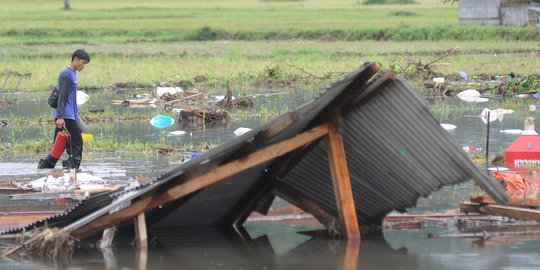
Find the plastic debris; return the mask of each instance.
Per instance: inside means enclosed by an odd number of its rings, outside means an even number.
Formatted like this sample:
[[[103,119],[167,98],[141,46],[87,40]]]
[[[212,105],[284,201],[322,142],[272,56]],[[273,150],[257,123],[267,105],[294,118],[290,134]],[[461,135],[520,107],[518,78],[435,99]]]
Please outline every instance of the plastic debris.
[[[440,125],[446,130],[452,130],[456,128],[457,126],[451,124],[441,123]]]
[[[504,167],[489,167],[488,170],[493,171],[505,171],[509,170],[508,168]]]
[[[178,130],[176,131],[172,131],[168,133],[172,135],[179,136],[183,135],[187,132],[186,131]]]
[[[466,152],[470,152],[481,151],[482,149],[483,148],[472,146],[463,146],[462,149]]]
[[[159,97],[167,93],[171,95],[175,95],[175,94],[183,92],[183,89],[179,87],[157,87],[156,91],[156,95]]]
[[[81,135],[83,140],[83,143],[85,143],[94,139],[93,136],[93,134],[86,133],[82,133]]]
[[[535,99],[540,99],[540,93],[536,92],[537,93],[534,93],[532,97]]]
[[[89,100],[90,96],[88,95],[84,92],[78,90],[76,93],[76,101],[77,105],[81,105],[85,103]]]
[[[478,97],[480,98],[476,98],[475,101],[477,103],[482,103],[487,102],[490,100],[487,98]]]
[[[529,105],[529,110],[531,111],[535,111],[536,110],[536,106],[534,105]]]
[[[106,187],[106,182],[100,177],[94,176],[90,174],[86,173],[77,173],[77,177],[76,186],[70,179],[70,175],[66,174],[59,177],[55,177],[51,175],[37,179],[28,183],[27,186],[32,188],[36,190],[42,190],[61,191],[72,190],[78,188],[82,189],[81,186],[88,185],[92,185],[93,189],[104,188]]]
[[[489,119],[489,122],[492,122],[496,120],[502,121],[503,120],[504,110],[502,109],[491,110],[485,107],[479,116],[485,124],[487,124]],[[488,120],[488,116],[489,114],[489,118]]]
[[[466,72],[462,71],[459,71],[458,74],[463,80],[467,80],[468,76]]]
[[[501,133],[512,134],[521,134],[525,131],[524,130],[518,129],[507,129],[503,130],[500,130]]]
[[[444,83],[445,80],[444,77],[435,77],[437,78],[433,78],[433,82],[438,83]]]
[[[469,102],[475,102],[477,98],[479,98],[481,95],[479,91],[472,89],[467,89],[469,90],[465,90],[457,94],[457,97],[464,101]]]
[[[173,125],[174,123],[174,119],[168,116],[162,115],[156,115],[158,116],[154,116],[150,121],[150,124],[157,128],[165,128]]]
[[[251,129],[249,128],[241,127],[237,129],[233,132],[236,136],[239,136],[250,131]]]

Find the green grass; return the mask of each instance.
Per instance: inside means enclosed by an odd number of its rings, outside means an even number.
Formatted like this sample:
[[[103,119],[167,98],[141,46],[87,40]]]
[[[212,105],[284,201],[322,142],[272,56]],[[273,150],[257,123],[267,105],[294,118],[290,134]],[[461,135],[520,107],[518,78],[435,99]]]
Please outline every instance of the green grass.
[[[384,69],[411,61],[430,62],[454,47],[460,46],[461,52],[436,63],[436,69],[442,73],[451,73],[463,70],[471,74],[506,74],[510,72],[525,74],[536,74],[540,68],[536,55],[540,52],[538,45],[540,30],[530,27],[459,26],[457,15],[457,5],[447,5],[438,0],[420,0],[412,4],[363,5],[360,1],[285,1],[237,0],[227,1],[163,0],[157,1],[129,0],[71,0],[72,10],[62,10],[62,1],[54,0],[3,0],[0,14],[0,73],[10,70],[33,74],[29,80],[23,80],[19,88],[26,90],[45,90],[56,83],[56,75],[69,61],[70,53],[77,48],[85,48],[92,54],[92,61],[79,76],[79,87],[102,89],[121,83],[150,87],[166,82],[188,81],[208,92],[222,92],[228,84],[242,91],[259,86],[276,85],[280,87],[292,83],[329,83],[367,61],[377,61]],[[17,82],[11,79],[6,87],[11,90]],[[270,76],[269,70],[280,70],[279,76]],[[4,82],[5,76],[0,76],[0,83]],[[208,79],[201,82],[196,77]]]

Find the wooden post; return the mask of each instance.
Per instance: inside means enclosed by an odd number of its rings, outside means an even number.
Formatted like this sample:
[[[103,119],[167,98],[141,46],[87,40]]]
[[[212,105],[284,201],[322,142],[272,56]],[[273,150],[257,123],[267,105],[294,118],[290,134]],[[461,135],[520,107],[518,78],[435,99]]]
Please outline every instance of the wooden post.
[[[148,246],[147,233],[145,217],[145,213],[143,212],[139,214],[134,218],[135,227],[136,241],[137,246],[140,248],[147,248]]]
[[[348,239],[360,239],[360,234],[359,227],[354,202],[351,184],[349,176],[345,152],[341,130],[333,124],[329,124],[328,131],[328,148],[330,167],[336,200],[336,203],[340,218],[344,236]]]

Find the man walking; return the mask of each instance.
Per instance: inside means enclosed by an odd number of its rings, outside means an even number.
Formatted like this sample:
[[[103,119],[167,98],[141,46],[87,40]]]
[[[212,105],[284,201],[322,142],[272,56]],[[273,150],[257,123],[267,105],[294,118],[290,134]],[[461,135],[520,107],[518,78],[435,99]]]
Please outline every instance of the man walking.
[[[77,124],[78,114],[76,99],[78,84],[76,76],[76,72],[81,71],[85,68],[86,64],[90,62],[90,56],[86,51],[79,49],[72,54],[71,63],[60,72],[56,88],[59,92],[57,107],[53,111],[55,122],[55,127],[54,140],[56,140],[57,134],[65,127],[69,133],[70,137],[67,143],[65,149],[69,156],[69,160],[61,162],[64,168],[73,168],[78,169],[82,160],[83,142],[81,133],[82,131]],[[49,154],[46,158],[39,160],[38,169],[49,168],[54,168],[58,160]]]

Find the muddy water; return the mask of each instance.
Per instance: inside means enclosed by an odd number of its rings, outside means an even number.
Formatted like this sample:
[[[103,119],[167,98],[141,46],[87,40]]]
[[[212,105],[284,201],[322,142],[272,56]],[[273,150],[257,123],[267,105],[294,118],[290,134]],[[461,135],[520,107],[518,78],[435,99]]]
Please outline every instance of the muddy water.
[[[154,232],[159,236],[174,234],[153,245],[148,251],[141,251],[129,245],[131,239],[119,239],[117,248],[103,253],[84,243],[71,262],[63,266],[68,269],[540,269],[540,237],[536,234],[503,238],[492,235],[488,237],[456,237],[460,232],[454,219],[445,219],[426,223],[414,229],[385,229],[383,236],[363,239],[361,243],[316,239],[296,232],[322,229],[318,226],[250,223],[246,224],[247,235],[241,237],[248,243],[240,243],[239,238],[210,231],[182,234],[178,232]],[[96,139],[104,138],[135,139],[146,141],[161,141],[196,145],[210,141],[217,144],[225,142],[234,136],[233,131],[239,127],[254,127],[265,121],[255,113],[237,114],[230,125],[212,129],[187,129],[179,124],[163,130],[151,126],[147,120],[141,121],[98,123],[90,123],[88,132],[94,134]],[[84,161],[82,170],[110,179],[135,179],[142,176],[156,177],[174,167],[179,161],[159,154],[145,156],[122,152]],[[449,131],[460,145],[485,148],[486,136],[486,126],[479,117],[464,116],[458,112],[465,107],[478,116],[484,107],[495,109],[504,107],[501,101],[493,100],[488,103],[466,104],[461,101],[449,99],[450,110],[459,111],[450,117],[444,117],[441,122],[456,125],[456,129]],[[426,198],[420,198],[417,207],[408,210],[412,214],[459,208],[459,201],[467,200],[474,190],[472,183],[468,182],[457,186],[445,187]],[[519,106],[513,114],[506,115],[502,121],[491,122],[490,132],[490,148],[492,152],[502,152],[518,135],[502,133],[504,129],[523,129],[523,119],[528,116],[538,117],[539,111],[529,111],[527,105]],[[0,157],[0,179],[7,180],[35,179],[44,175],[35,169],[39,157],[29,154],[21,155],[11,154]],[[8,111],[0,111],[0,120],[13,119],[13,115],[33,117],[37,115],[48,115],[49,110],[42,102],[43,94],[1,96],[12,101],[13,107]],[[0,130],[1,143],[8,143],[50,135],[48,126],[12,124]],[[300,91],[293,91],[290,95],[257,96],[257,106],[291,109],[311,98],[314,92],[305,95]],[[109,100],[133,97],[114,94],[101,94],[99,99],[92,99],[81,110],[108,108],[121,114],[147,110],[157,110],[152,108],[131,108],[109,105]],[[6,261],[0,260],[0,269],[47,269],[58,265],[28,260]],[[191,134],[182,137],[168,136],[168,131],[185,130]],[[441,234],[454,237],[428,237]],[[484,171],[486,166],[478,165]]]

